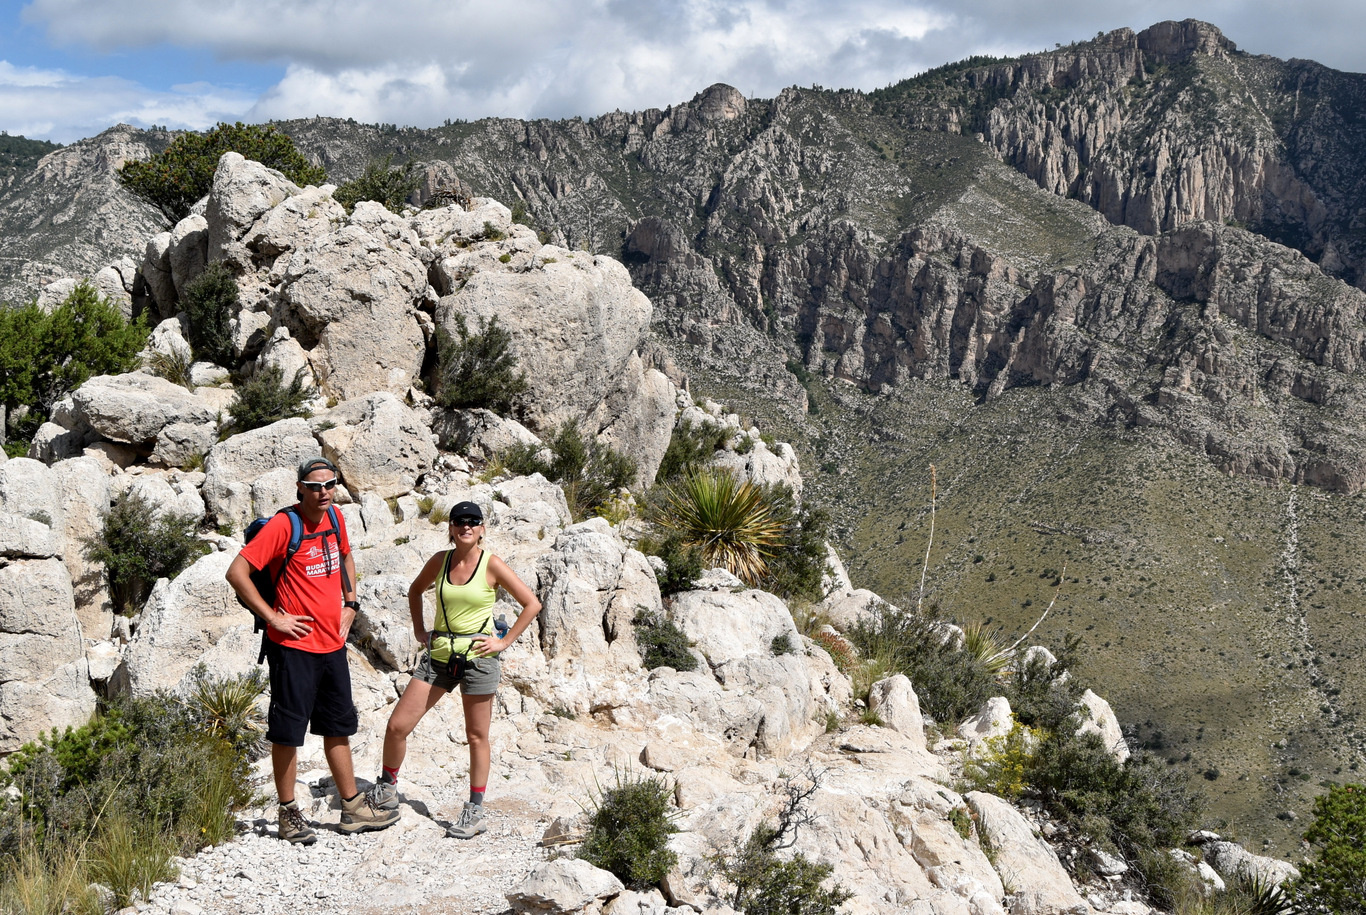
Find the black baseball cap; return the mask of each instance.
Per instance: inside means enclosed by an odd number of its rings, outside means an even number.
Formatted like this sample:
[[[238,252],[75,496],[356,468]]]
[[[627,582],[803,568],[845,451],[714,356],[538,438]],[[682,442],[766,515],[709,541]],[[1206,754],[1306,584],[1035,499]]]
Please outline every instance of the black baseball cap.
[[[472,519],[479,524],[483,524],[483,513],[478,504],[470,501],[463,501],[450,508],[449,520],[453,523],[463,519]]]
[[[315,456],[307,459],[299,464],[297,478],[300,482],[305,481],[310,473],[320,469],[330,470],[334,475],[339,475],[336,466],[329,460],[321,456]]]

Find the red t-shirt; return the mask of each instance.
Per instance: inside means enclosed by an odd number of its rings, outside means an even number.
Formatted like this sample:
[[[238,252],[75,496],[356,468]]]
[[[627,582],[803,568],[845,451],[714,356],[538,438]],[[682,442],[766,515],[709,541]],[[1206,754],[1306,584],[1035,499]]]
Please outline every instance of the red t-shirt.
[[[283,612],[314,617],[311,634],[301,639],[288,639],[271,629],[266,630],[269,638],[276,643],[314,653],[328,653],[345,647],[340,632],[340,619],[343,603],[341,564],[350,551],[344,519],[337,511],[338,537],[328,535],[303,540],[291,560],[287,574],[277,577],[275,609]],[[289,517],[277,513],[239,553],[256,571],[270,566],[275,575],[287,550],[291,527]],[[303,536],[332,529],[326,511],[318,524],[310,524],[306,516],[300,513]]]

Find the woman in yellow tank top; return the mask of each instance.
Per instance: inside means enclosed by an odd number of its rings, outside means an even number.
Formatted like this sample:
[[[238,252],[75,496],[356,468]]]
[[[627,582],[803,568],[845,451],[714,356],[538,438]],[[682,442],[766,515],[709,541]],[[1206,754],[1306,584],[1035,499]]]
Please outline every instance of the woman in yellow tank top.
[[[452,548],[431,557],[409,587],[408,598],[415,636],[427,648],[389,719],[385,734],[382,769],[371,794],[377,806],[392,809],[398,806],[397,777],[406,752],[408,738],[426,712],[450,690],[460,687],[470,756],[470,798],[447,834],[457,838],[471,838],[486,830],[482,805],[490,768],[489,733],[493,700],[501,675],[498,654],[510,646],[538,614],[542,606],[534,594],[503,561],[480,546],[484,530],[482,510],[473,502],[460,502],[451,509],[449,531]],[[500,637],[494,630],[494,607],[499,586],[520,603],[523,609],[510,629]],[[434,631],[426,631],[423,615],[423,594],[434,587],[437,606]]]

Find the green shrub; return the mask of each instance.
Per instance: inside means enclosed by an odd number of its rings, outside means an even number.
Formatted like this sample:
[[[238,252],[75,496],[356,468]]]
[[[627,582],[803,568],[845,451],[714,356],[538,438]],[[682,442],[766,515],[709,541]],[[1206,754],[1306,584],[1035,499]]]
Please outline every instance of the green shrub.
[[[976,754],[965,761],[963,777],[966,784],[973,790],[986,791],[1007,799],[1015,799],[1022,796],[1027,786],[1027,776],[1035,749],[1040,741],[1040,735],[1032,729],[1016,721],[1006,735],[989,738]]]
[[[195,389],[191,374],[193,359],[179,349],[168,352],[158,350],[151,353],[147,361],[147,367],[156,375],[191,391]]]
[[[790,636],[785,633],[774,637],[771,641],[770,646],[771,653],[776,656],[780,656],[795,653],[795,648],[792,643]]]
[[[1301,866],[1302,877],[1289,888],[1290,895],[1306,913],[1331,913],[1335,915],[1363,915],[1366,911],[1366,813],[1366,785],[1349,784],[1333,787],[1314,801],[1314,820],[1305,834],[1305,840],[1311,844],[1314,855]]]
[[[684,542],[701,548],[705,563],[724,567],[752,586],[758,584],[768,572],[768,563],[782,547],[786,519],[775,509],[770,492],[748,481],[741,481],[729,471],[704,469],[663,487],[659,502],[652,508],[652,520],[667,530],[677,533]]]
[[[254,760],[264,754],[265,719],[256,703],[267,687],[267,680],[259,667],[240,677],[228,678],[213,678],[200,666],[196,669],[193,683],[187,702],[189,712],[207,734],[226,743],[245,759]]]
[[[132,491],[125,491],[115,501],[105,519],[101,532],[86,542],[86,555],[92,560],[104,564],[111,598],[118,612],[131,615],[137,612],[158,578],[173,578],[200,556],[209,551],[209,546],[195,536],[200,519],[191,515],[168,512],[158,514],[151,503]]]
[[[923,709],[938,722],[957,722],[974,713],[991,697],[1001,692],[988,665],[947,638],[935,607],[929,607],[923,612],[895,610],[884,602],[872,615],[861,620],[848,634],[864,658],[880,658],[890,671],[906,674],[914,683]]]
[[[119,171],[120,181],[132,192],[158,207],[169,220],[176,222],[188,215],[192,206],[211,190],[214,172],[223,153],[232,151],[279,171],[296,184],[321,186],[327,180],[323,168],[311,164],[297,149],[290,138],[272,125],[249,125],[238,122],[232,125],[221,123],[205,133],[185,133],[177,136],[165,150],[143,161],[129,161]]]
[[[671,790],[662,780],[650,775],[635,777],[618,774],[616,785],[603,793],[591,815],[588,831],[578,856],[596,867],[612,872],[629,888],[638,890],[653,886],[663,879],[677,862],[677,856],[668,846],[669,836],[677,831],[670,806]]]
[[[1053,814],[1102,845],[1122,852],[1128,860],[1137,860],[1141,851],[1178,846],[1197,821],[1203,800],[1188,787],[1184,775],[1150,756],[1135,754],[1121,764],[1110,753],[1097,733],[1075,734],[1069,726],[1048,733],[1032,757],[1026,779]]]
[[[137,368],[137,356],[149,334],[141,317],[129,322],[113,304],[101,297],[90,283],[81,283],[48,314],[34,302],[15,308],[0,306],[0,399],[8,413],[10,430],[18,439],[28,439],[49,416],[52,404],[94,375],[122,373]]]
[[[709,423],[695,424],[685,420],[675,426],[656,475],[657,482],[670,482],[695,472],[705,466],[715,452],[724,446],[727,436],[726,429]]]
[[[787,599],[797,598],[818,601],[823,597],[822,579],[828,571],[827,542],[831,520],[827,512],[806,502],[798,509],[791,488],[780,484],[766,489],[766,496],[776,516],[783,519],[781,545],[767,561],[767,573],[763,582],[765,589]]]
[[[1016,664],[1002,692],[1009,701],[1016,718],[1024,724],[1048,730],[1057,730],[1074,714],[1084,687],[1076,676],[1080,639],[1069,635],[1053,663],[1047,663],[1042,656],[1036,656],[1027,663]],[[1070,672],[1072,676],[1062,677],[1063,672]]]
[[[632,619],[637,643],[642,650],[644,667],[651,670],[661,667],[668,667],[680,671],[691,671],[697,668],[697,658],[689,651],[690,645],[686,636],[673,621],[659,614],[647,612],[642,610]]]
[[[540,473],[548,479],[561,485],[573,516],[577,520],[600,513],[620,490],[628,486],[636,476],[636,464],[632,459],[583,434],[576,421],[567,421],[549,432],[544,448],[534,445],[516,445],[496,456],[496,462],[510,472],[520,475]],[[552,457],[547,463],[542,453],[547,449]]]
[[[464,316],[456,314],[455,319],[457,339],[452,337],[444,328],[438,328],[436,337],[438,354],[436,396],[439,405],[446,408],[484,408],[503,414],[509,414],[518,400],[528,389],[526,374],[517,370],[517,359],[510,350],[512,334],[500,325],[496,315],[487,321],[481,316],[478,332],[470,333]]]
[[[658,556],[665,564],[665,570],[657,575],[661,595],[668,596],[692,589],[703,570],[702,551],[697,545],[684,543],[680,536],[672,534],[659,539],[645,538],[637,546],[644,554]]]
[[[232,366],[235,358],[231,334],[230,323],[239,308],[239,290],[233,274],[223,262],[215,261],[186,286],[180,303],[189,320],[189,340],[196,357],[226,367]]]
[[[421,177],[415,173],[415,163],[409,162],[400,167],[391,167],[392,157],[392,153],[383,159],[368,163],[361,176],[340,186],[333,194],[333,199],[342,205],[348,214],[352,213],[356,204],[362,201],[377,201],[394,213],[401,212],[410,196],[421,186]]]
[[[828,890],[821,887],[834,870],[830,864],[811,861],[799,852],[782,858],[779,853],[793,845],[798,827],[812,822],[803,806],[817,788],[815,777],[810,775],[802,786],[789,779],[784,786],[785,798],[776,823],[762,822],[742,845],[713,856],[710,863],[734,888],[728,901],[732,908],[746,915],[832,915],[852,894],[836,882]]]
[[[298,369],[288,387],[283,383],[283,370],[277,366],[270,366],[261,370],[238,387],[236,398],[228,409],[233,431],[239,433],[262,427],[285,419],[310,415],[305,405],[310,396],[304,385],[304,369]]]

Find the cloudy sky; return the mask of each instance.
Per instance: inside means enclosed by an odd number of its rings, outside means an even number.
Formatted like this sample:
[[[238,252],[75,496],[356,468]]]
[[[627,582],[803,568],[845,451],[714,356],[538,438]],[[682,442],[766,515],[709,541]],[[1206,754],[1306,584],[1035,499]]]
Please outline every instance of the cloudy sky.
[[[0,0],[0,131],[70,143],[119,122],[201,129],[223,120],[260,121],[320,114],[427,127],[449,118],[590,116],[612,110],[668,106],[716,82],[730,83],[750,97],[770,97],[786,85],[875,88],[977,52],[998,55],[1040,50],[1123,26],[1140,29],[1162,19],[1199,18],[1215,23],[1245,51],[1314,59],[1343,70],[1366,71],[1366,5],[1359,0],[1133,2],[1129,0],[955,0],[499,0],[29,0]]]

